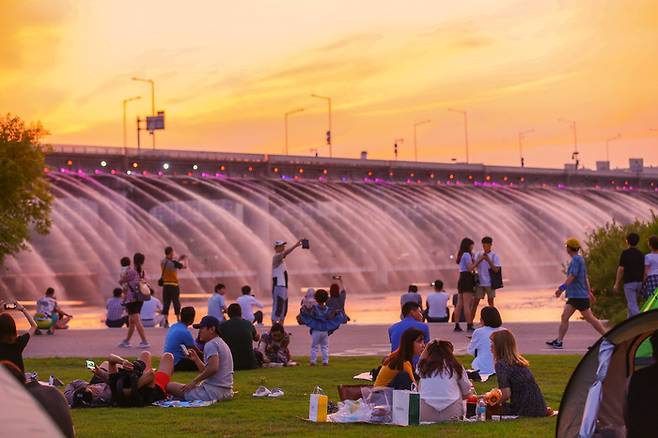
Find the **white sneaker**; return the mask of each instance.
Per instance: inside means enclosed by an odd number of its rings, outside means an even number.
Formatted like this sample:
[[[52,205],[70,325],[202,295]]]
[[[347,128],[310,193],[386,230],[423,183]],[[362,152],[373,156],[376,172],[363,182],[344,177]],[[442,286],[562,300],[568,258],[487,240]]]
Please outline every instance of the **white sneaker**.
[[[263,386],[259,386],[256,391],[251,395],[254,397],[266,397],[270,395],[271,393],[271,391],[267,388]]]
[[[268,396],[268,397],[275,398],[283,396],[284,394],[283,390],[280,388],[273,388]]]
[[[137,346],[140,348],[149,348],[150,346],[150,345],[147,340],[147,342],[139,342],[141,343]]]
[[[118,347],[123,348],[130,348],[131,346],[130,342],[125,340],[123,340],[119,345],[118,343]]]

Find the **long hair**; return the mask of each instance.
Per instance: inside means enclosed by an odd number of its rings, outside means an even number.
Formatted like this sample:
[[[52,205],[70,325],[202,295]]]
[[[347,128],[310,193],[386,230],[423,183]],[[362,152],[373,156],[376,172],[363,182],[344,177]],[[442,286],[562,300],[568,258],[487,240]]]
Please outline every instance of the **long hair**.
[[[470,255],[470,245],[474,245],[474,241],[472,239],[468,238],[463,238],[460,244],[459,250],[457,255],[456,262],[458,264],[460,264],[461,258],[464,253],[469,253]]]
[[[13,318],[10,314],[6,313],[0,313],[0,342],[7,343],[12,343],[16,342],[17,334],[16,326],[15,322]]]
[[[392,369],[398,370],[402,370],[405,362],[411,362],[414,355],[414,344],[417,339],[421,338],[425,335],[421,330],[413,328],[409,328],[402,334],[400,342],[399,348],[393,352],[384,360],[383,365],[387,366]]]
[[[340,288],[338,284],[336,283],[332,283],[330,287],[329,292],[330,297],[335,298],[339,297],[340,295]]]
[[[142,266],[145,260],[145,256],[141,253],[140,254],[139,252],[134,254],[133,259],[134,268],[137,272],[141,274],[142,272]]]
[[[454,348],[452,342],[437,339],[433,339],[426,347],[427,357],[420,359],[418,366],[419,376],[422,378],[429,378],[445,372],[451,378],[456,374],[459,379],[462,379],[464,368],[453,355]]]
[[[510,331],[505,329],[494,332],[490,337],[492,342],[494,359],[505,363],[511,366],[515,365],[525,367],[529,367],[529,362],[518,352],[515,339],[513,335]]]

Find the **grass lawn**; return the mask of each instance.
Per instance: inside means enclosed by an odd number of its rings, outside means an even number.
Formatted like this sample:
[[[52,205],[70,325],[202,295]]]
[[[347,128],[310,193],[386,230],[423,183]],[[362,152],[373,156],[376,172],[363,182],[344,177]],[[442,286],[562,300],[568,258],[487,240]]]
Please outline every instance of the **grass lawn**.
[[[379,359],[375,357],[334,357],[329,367],[307,367],[263,369],[235,372],[235,390],[239,392],[233,400],[205,408],[184,409],[152,407],[127,409],[113,408],[79,409],[72,411],[77,436],[84,437],[132,436],[136,437],[163,436],[171,437],[210,436],[334,436],[348,437],[373,436],[381,437],[415,435],[485,437],[546,437],[555,435],[556,418],[522,419],[513,421],[466,424],[442,424],[404,428],[395,426],[356,424],[316,424],[303,421],[308,415],[308,395],[317,385],[323,388],[331,400],[337,400],[336,384],[359,383],[351,379],[353,375],[373,368]],[[570,374],[580,360],[579,356],[530,356],[531,369],[549,405],[558,409],[560,400]],[[84,360],[72,359],[25,359],[26,371],[37,371],[42,381],[53,372],[65,383],[75,379],[87,379],[91,376],[84,366]],[[276,399],[252,398],[251,393],[260,385],[283,388],[286,396]],[[175,373],[174,381],[189,382],[195,373]],[[483,384],[475,384],[479,394],[495,386],[495,379]],[[307,363],[307,358],[295,358],[302,364]],[[467,358],[461,357],[463,363]]]

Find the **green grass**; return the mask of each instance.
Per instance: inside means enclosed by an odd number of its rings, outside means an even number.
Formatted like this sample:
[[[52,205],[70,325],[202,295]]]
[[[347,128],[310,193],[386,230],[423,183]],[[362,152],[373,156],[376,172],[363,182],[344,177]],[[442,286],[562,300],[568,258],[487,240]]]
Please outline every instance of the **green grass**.
[[[363,436],[385,437],[419,435],[438,436],[499,437],[546,437],[555,435],[555,418],[530,418],[511,421],[464,424],[442,424],[405,428],[390,426],[359,424],[318,424],[302,421],[308,414],[308,395],[316,385],[322,387],[332,400],[337,400],[336,384],[356,383],[351,376],[372,368],[379,362],[377,357],[335,357],[329,367],[307,367],[263,369],[235,372],[235,390],[239,392],[232,401],[219,403],[208,408],[182,409],[150,407],[125,409],[113,408],[79,409],[71,411],[78,437],[137,436],[141,437],[158,436],[176,437],[205,436],[322,436],[358,437]],[[533,373],[549,405],[557,409],[569,376],[579,361],[579,356],[539,356],[528,356]],[[25,364],[28,371],[37,371],[42,380],[53,372],[65,383],[75,379],[89,379],[89,374],[82,359],[26,359]],[[278,399],[255,399],[250,394],[260,385],[283,388],[285,396]],[[495,380],[475,385],[479,394],[495,386]],[[174,380],[184,382],[191,380],[195,373],[175,373]],[[296,358],[304,365],[306,358]]]

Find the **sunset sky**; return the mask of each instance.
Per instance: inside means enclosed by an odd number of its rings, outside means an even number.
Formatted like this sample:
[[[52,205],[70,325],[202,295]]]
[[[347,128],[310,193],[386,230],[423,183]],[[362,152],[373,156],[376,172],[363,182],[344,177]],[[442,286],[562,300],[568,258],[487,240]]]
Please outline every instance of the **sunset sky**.
[[[199,1],[46,1],[0,0],[0,113],[13,112],[28,121],[40,120],[51,133],[46,142],[122,146],[122,99],[139,95],[143,98],[129,104],[129,146],[135,146],[135,116],[151,113],[149,85],[130,80],[135,75],[156,81],[156,109],[166,110],[166,130],[157,134],[158,148],[267,153],[283,152],[283,113],[302,106],[306,111],[290,116],[290,153],[310,156],[313,147],[325,156],[326,102],[309,97],[311,93],[333,97],[334,156],[355,157],[365,149],[371,158],[393,159],[393,139],[403,137],[399,159],[413,159],[413,122],[429,119],[433,122],[417,128],[420,161],[464,161],[463,117],[447,108],[468,110],[471,163],[519,165],[518,131],[535,129],[525,140],[526,165],[558,167],[569,161],[573,146],[570,128],[558,118],[577,120],[580,153],[586,166],[605,158],[605,141],[621,132],[621,139],[609,143],[612,166],[627,167],[628,157],[645,157],[645,165],[658,165],[658,130],[658,96],[658,3],[654,0],[610,1],[518,1],[514,0],[414,1]]]

